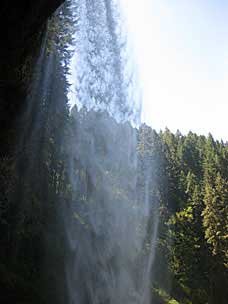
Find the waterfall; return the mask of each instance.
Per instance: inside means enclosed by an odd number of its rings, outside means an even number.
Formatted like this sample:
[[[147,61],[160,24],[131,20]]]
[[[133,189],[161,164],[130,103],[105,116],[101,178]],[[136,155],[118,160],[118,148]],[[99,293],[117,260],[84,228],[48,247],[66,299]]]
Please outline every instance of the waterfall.
[[[69,255],[67,263],[67,280],[70,298],[70,303],[150,303],[150,271],[153,263],[158,222],[156,216],[150,230],[148,222],[151,215],[151,204],[148,185],[149,176],[145,177],[145,198],[142,202],[138,200],[137,189],[138,172],[137,159],[137,130],[132,125],[139,123],[140,111],[140,104],[132,66],[130,64],[130,54],[123,21],[121,17],[120,4],[113,0],[87,0],[76,4],[78,16],[75,34],[75,46],[74,55],[71,62],[71,71],[72,91],[69,96],[72,109],[71,113],[72,125],[71,135],[67,140],[68,154],[71,182],[74,194],[68,208],[64,213],[65,223],[69,248]],[[143,254],[148,232],[153,234],[149,237],[151,252]],[[150,166],[146,170],[153,170]]]
[[[150,158],[143,154],[140,156],[138,145],[140,117],[140,95],[138,91],[136,77],[132,63],[131,53],[118,0],[72,0],[66,2],[67,8],[59,11],[60,30],[55,43],[50,45],[48,35],[54,30],[50,23],[39,61],[42,67],[37,69],[29,98],[29,106],[23,118],[23,128],[21,140],[23,171],[22,178],[26,176],[26,188],[21,195],[23,202],[22,213],[32,201],[41,201],[40,217],[45,216],[49,223],[40,225],[43,234],[47,259],[43,263],[44,284],[50,299],[55,299],[55,303],[84,304],[115,304],[126,303],[149,304],[151,289],[151,269],[154,261],[158,223],[157,206],[153,199],[153,194],[150,188],[153,181],[151,172],[153,168]],[[60,28],[64,25],[71,42],[62,43],[63,36]],[[31,211],[28,222],[38,221]],[[67,100],[71,111],[67,112],[63,105]],[[28,186],[34,191],[25,192]],[[71,54],[70,58],[64,54]]]
[[[127,36],[123,28],[123,20],[118,1],[87,0],[80,3],[77,0],[78,6],[77,10],[78,16],[75,37],[75,46],[74,55],[72,59],[72,78],[74,93],[70,97],[71,103],[76,103],[78,107],[85,106],[89,109],[108,111],[110,115],[115,117],[116,120],[121,121],[131,120],[139,123],[139,100],[136,88],[134,74],[132,69],[127,40]]]

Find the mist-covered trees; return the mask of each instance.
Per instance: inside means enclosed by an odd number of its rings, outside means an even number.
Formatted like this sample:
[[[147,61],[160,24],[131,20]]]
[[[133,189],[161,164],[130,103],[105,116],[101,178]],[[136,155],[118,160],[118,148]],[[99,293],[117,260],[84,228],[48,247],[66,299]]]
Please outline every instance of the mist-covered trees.
[[[16,138],[13,149],[7,157],[0,157],[0,181],[1,185],[0,206],[0,303],[46,303],[51,299],[56,303],[64,298],[64,283],[60,277],[64,276],[63,262],[64,250],[64,237],[61,231],[61,220],[58,216],[60,198],[66,199],[68,183],[66,173],[66,162],[65,151],[63,147],[69,116],[69,111],[67,93],[69,87],[67,77],[71,53],[68,47],[69,43],[70,25],[65,13],[69,8],[68,1],[53,18],[43,38],[43,42],[37,64],[34,70],[33,81],[30,86],[24,109],[18,116],[15,122],[15,133],[11,136]],[[51,28],[53,24],[61,24],[61,41],[58,40],[59,34]]]

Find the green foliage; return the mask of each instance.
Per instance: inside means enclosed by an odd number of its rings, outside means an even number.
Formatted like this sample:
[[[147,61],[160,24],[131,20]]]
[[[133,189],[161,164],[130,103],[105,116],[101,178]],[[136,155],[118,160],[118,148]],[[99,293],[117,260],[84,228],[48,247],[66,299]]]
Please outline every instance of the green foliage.
[[[227,145],[222,142],[215,141],[210,134],[207,138],[191,133],[184,137],[180,133],[173,135],[167,129],[164,133],[160,133],[160,137],[165,148],[160,150],[159,155],[165,154],[166,159],[163,180],[167,181],[166,185],[169,193],[166,205],[168,217],[161,214],[161,225],[158,245],[167,248],[162,251],[168,261],[168,268],[175,283],[171,292],[181,303],[190,300],[194,303],[226,303],[227,297],[226,287],[228,283],[227,258],[228,234],[227,226],[228,220]],[[160,200],[160,210],[165,209],[164,201]],[[158,260],[163,258],[158,256]]]
[[[228,267],[228,183],[222,178],[220,173],[217,173],[215,182],[214,187],[208,183],[206,183],[205,188],[205,194],[204,198],[205,208],[202,214],[203,216],[203,222],[205,229],[205,237],[207,241],[211,246],[213,255],[219,255],[221,260],[226,267]]]

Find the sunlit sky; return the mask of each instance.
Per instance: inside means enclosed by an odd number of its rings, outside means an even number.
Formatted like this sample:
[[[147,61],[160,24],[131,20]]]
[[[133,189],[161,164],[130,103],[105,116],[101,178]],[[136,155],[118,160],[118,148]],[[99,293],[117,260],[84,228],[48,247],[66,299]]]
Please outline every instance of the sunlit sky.
[[[224,0],[121,0],[125,8],[127,23],[134,49],[136,61],[138,65],[139,75],[143,99],[143,107],[142,120],[157,130],[167,127],[174,132],[178,129],[184,134],[191,130],[197,133],[206,135],[210,132],[218,139],[228,140],[228,29],[228,1]]]

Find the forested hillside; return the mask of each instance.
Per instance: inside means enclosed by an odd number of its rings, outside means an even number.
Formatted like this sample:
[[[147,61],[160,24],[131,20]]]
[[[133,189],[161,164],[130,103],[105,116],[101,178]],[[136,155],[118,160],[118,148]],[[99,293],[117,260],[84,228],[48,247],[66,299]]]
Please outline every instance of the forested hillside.
[[[159,202],[160,218],[160,233],[158,239],[158,248],[155,266],[156,272],[154,279],[154,291],[162,294],[161,289],[162,285],[175,298],[181,303],[227,303],[228,270],[227,266],[228,248],[228,147],[226,143],[217,141],[211,136],[199,136],[190,132],[187,136],[183,136],[179,131],[173,135],[168,129],[163,132],[158,133],[144,124],[139,131],[139,157],[143,159],[148,157],[153,164],[153,175],[156,182],[154,191]],[[165,268],[168,272],[164,273]]]

